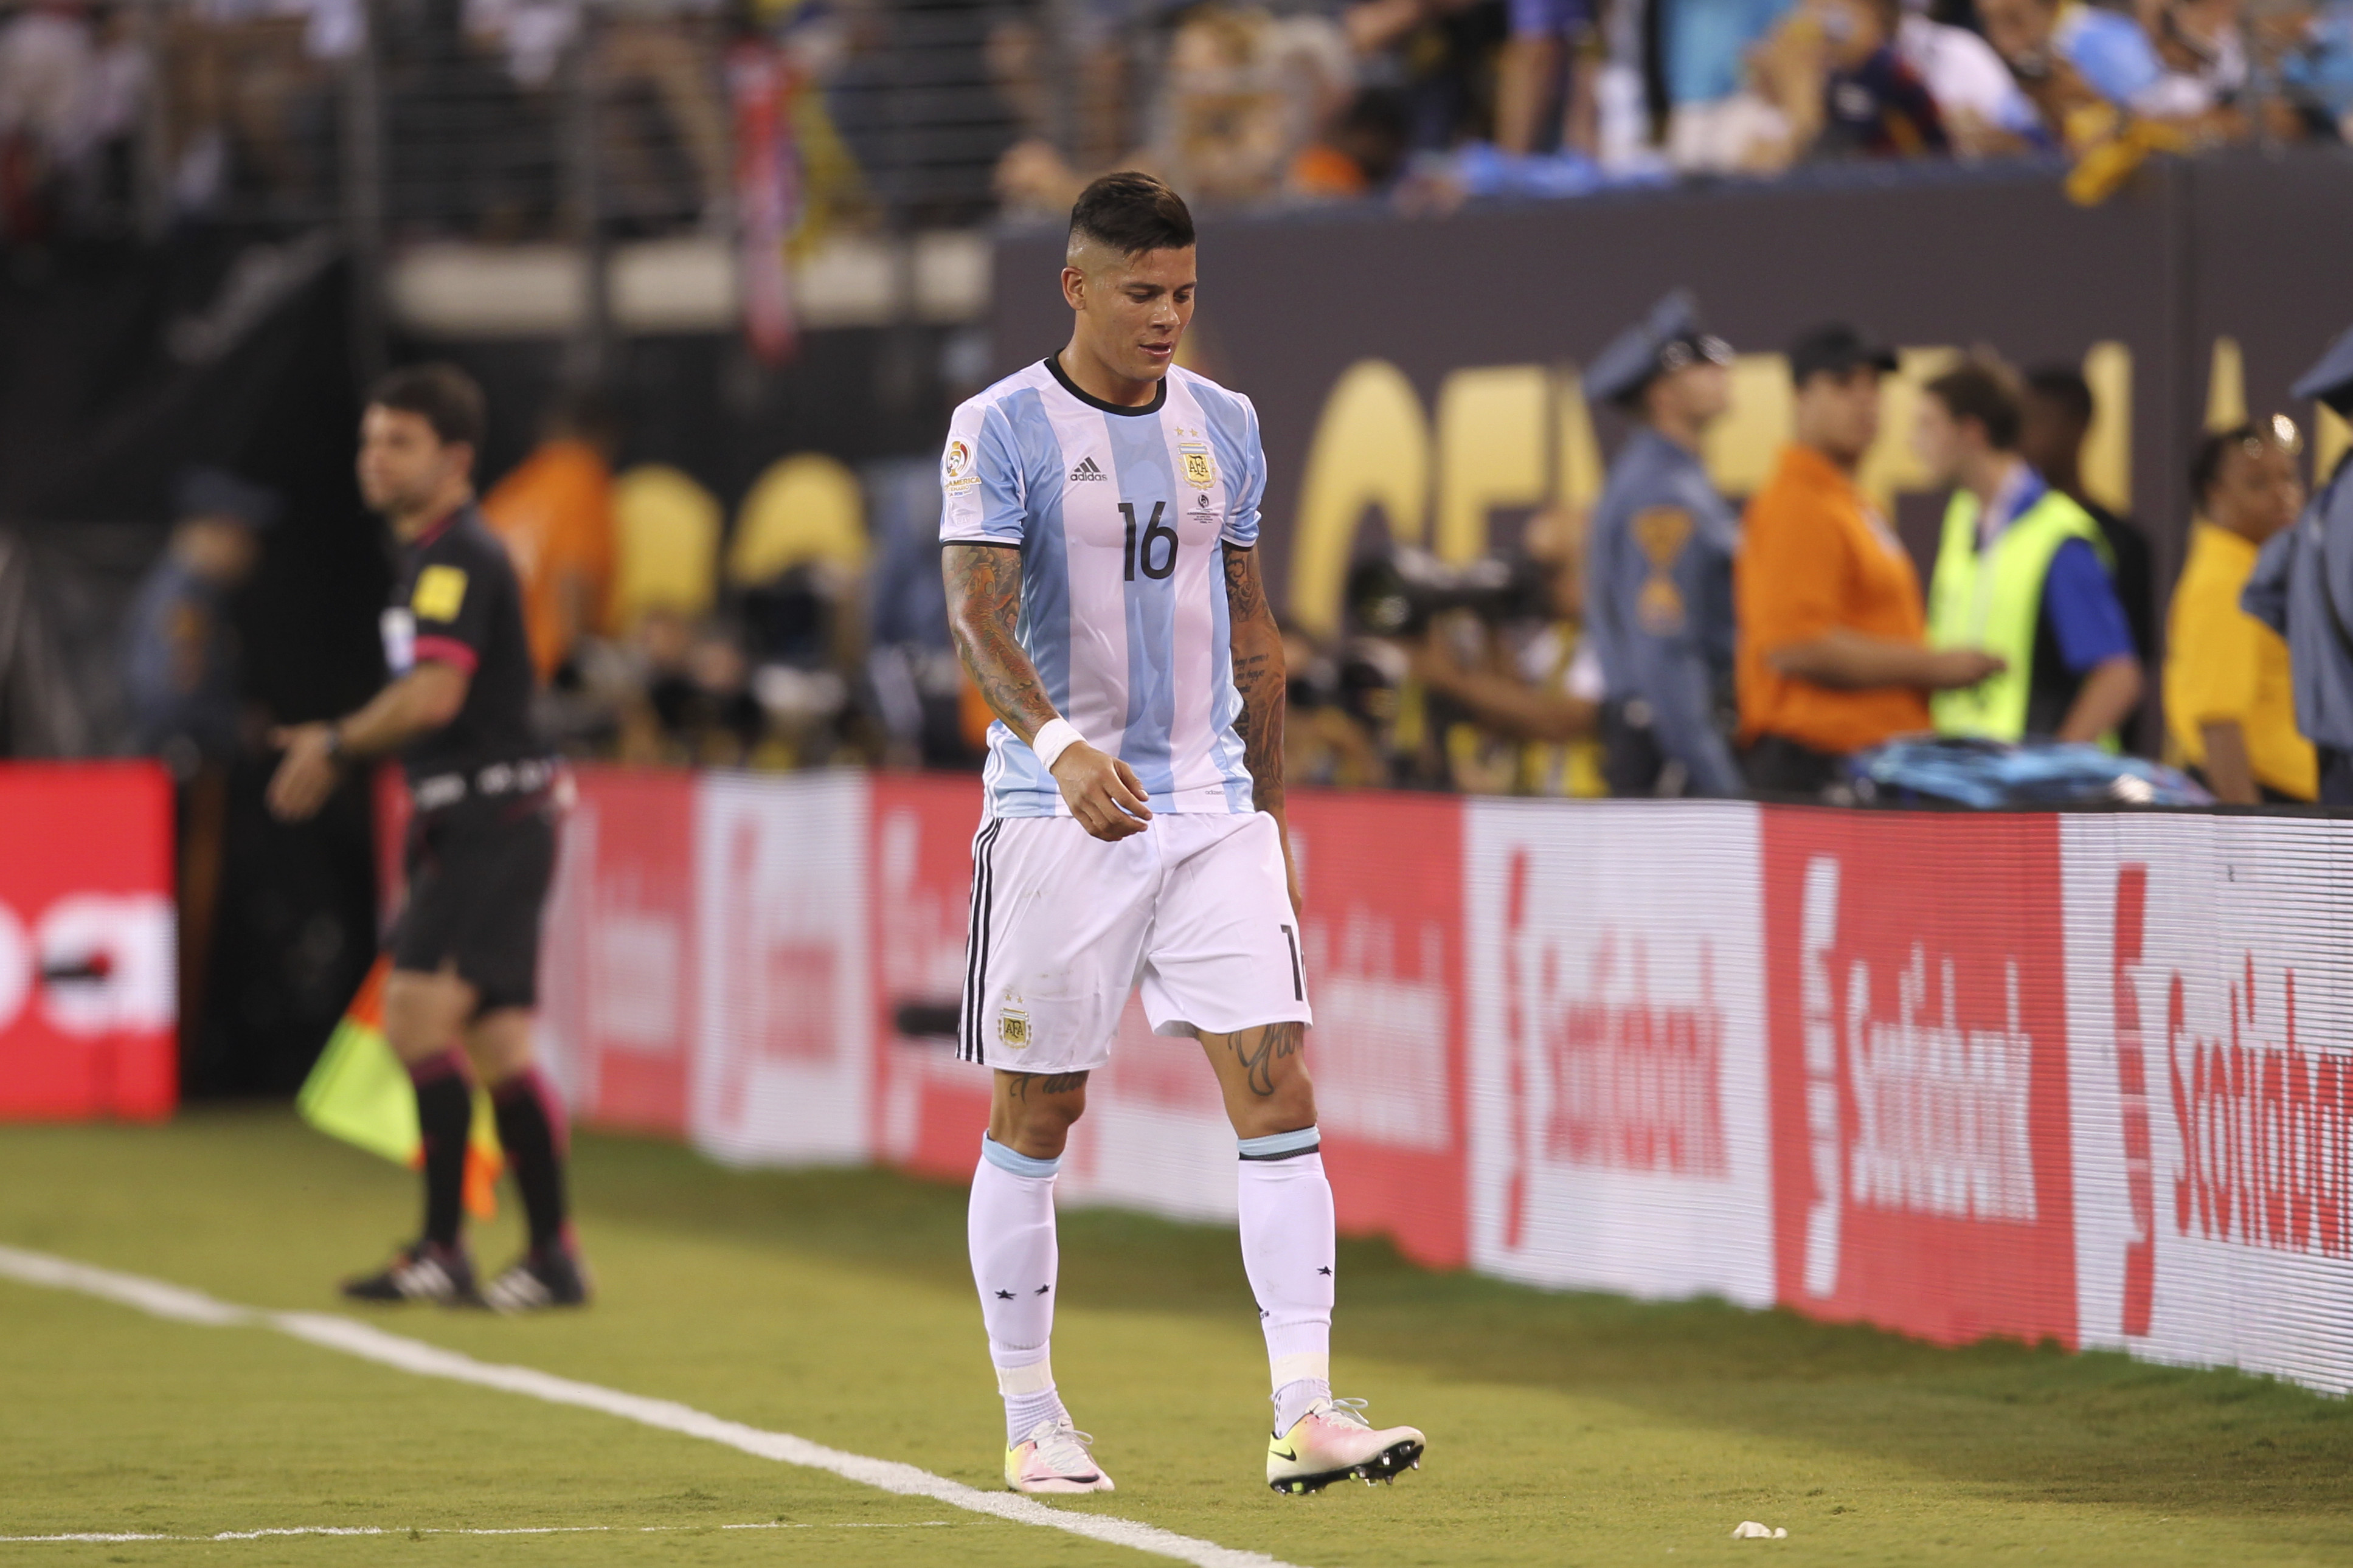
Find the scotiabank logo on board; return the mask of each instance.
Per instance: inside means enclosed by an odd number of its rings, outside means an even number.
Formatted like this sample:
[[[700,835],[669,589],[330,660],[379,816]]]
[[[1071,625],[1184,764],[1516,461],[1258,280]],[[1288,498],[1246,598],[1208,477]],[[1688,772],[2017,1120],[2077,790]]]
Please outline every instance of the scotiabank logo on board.
[[[2173,1114],[2177,1158],[2169,1173],[2169,1220],[2177,1236],[2334,1257],[2353,1256],[2353,1058],[2299,1041],[2296,969],[2290,963],[2266,969],[2251,949],[2223,973],[2221,1019],[2193,1019],[2185,975],[2177,968],[2155,976],[2139,969],[2146,939],[2147,868],[2127,863],[2116,871],[2116,981],[2120,1085],[2133,1233],[2126,1251],[2122,1331],[2134,1337],[2149,1332],[2158,1197],[2149,1155],[2147,1062],[2139,984],[2154,978],[2164,987],[2163,1092]]]
[[[1777,1271],[1781,1300],[1815,1316],[1862,1320],[1949,1343],[1995,1334],[2075,1342],[2075,1313],[2063,953],[2058,838],[2049,817],[1925,818],[1770,810],[1765,826],[1767,1007],[1773,1089]]]

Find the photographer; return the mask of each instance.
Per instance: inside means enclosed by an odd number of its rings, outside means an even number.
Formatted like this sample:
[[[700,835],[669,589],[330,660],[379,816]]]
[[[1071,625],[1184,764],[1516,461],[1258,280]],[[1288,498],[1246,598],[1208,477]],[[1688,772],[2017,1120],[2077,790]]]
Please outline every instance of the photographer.
[[[1598,726],[1600,693],[1598,672],[1582,647],[1585,538],[1582,516],[1556,507],[1531,517],[1525,535],[1525,564],[1514,569],[1493,559],[1446,574],[1444,580],[1406,580],[1389,603],[1414,605],[1412,617],[1377,608],[1377,602],[1359,596],[1367,626],[1405,640],[1414,680],[1430,707],[1453,709],[1471,724],[1517,745],[1503,767],[1480,770],[1441,724],[1429,726],[1445,748],[1449,773],[1457,786],[1547,795],[1599,794],[1590,742]],[[1474,617],[1479,626],[1462,626],[1461,617]],[[1506,634],[1530,629],[1534,635],[1514,638]]]

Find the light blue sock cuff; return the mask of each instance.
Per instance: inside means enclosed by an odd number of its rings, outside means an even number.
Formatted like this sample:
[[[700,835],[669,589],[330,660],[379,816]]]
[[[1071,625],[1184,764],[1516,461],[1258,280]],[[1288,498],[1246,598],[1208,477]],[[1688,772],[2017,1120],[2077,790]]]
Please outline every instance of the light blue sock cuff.
[[[987,1163],[1017,1176],[1034,1178],[1050,1178],[1058,1173],[1060,1158],[1040,1159],[1022,1155],[984,1133],[982,1157]]]
[[[1240,1158],[1245,1161],[1279,1161],[1317,1152],[1321,1146],[1319,1130],[1312,1125],[1306,1128],[1257,1138],[1239,1140]]]

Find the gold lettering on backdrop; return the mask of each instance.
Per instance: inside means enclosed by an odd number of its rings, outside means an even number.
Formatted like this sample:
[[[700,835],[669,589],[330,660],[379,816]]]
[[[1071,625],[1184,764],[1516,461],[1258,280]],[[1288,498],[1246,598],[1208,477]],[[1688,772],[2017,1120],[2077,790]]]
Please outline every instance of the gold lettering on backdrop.
[[[1438,398],[1437,528],[1432,550],[1444,561],[1459,563],[1477,559],[1488,551],[1490,512],[1499,507],[1540,505],[1546,498],[1552,416],[1551,378],[1541,365],[1514,365],[1455,370],[1441,382]]]
[[[2234,429],[2247,421],[2242,355],[2240,345],[2233,337],[2221,336],[2214,341],[2211,353],[2203,429],[2210,434]]]
[[[1790,429],[1792,392],[1787,359],[1777,353],[1736,355],[1730,371],[1730,409],[1709,427],[1704,438],[1703,458],[1710,476],[1721,491],[1733,497],[1745,497],[1761,488],[1772,472]]]
[[[1879,436],[1858,470],[1857,483],[1877,506],[1893,517],[1895,497],[1901,493],[1922,491],[1932,487],[1913,449],[1912,439],[1924,384],[1953,366],[1963,357],[1959,350],[1947,346],[1921,346],[1898,349],[1899,371],[1883,380]]]
[[[1495,508],[1558,502],[1588,507],[1602,489],[1605,469],[1589,406],[1575,369],[1524,365],[1466,367],[1449,373],[1438,390],[1435,439],[1419,396],[1400,369],[1387,361],[1366,359],[1347,367],[1327,395],[1308,455],[1294,531],[1289,597],[1292,615],[1308,632],[1328,636],[1340,629],[1345,579],[1356,531],[1367,508],[1377,510],[1398,543],[1423,544],[1435,506],[1434,552],[1451,563],[1473,559],[1489,548],[1489,515]],[[1703,456],[1713,483],[1737,502],[1767,480],[1791,432],[1793,393],[1784,355],[1737,355],[1732,369],[1732,409],[1706,433]],[[1899,351],[1900,369],[1884,384],[1880,434],[1857,476],[1866,493],[1890,511],[1897,496],[1930,489],[1910,444],[1922,385],[1961,359],[1959,348],[1920,344]],[[2133,355],[2121,342],[2093,344],[2082,365],[2096,407],[2082,456],[2084,483],[2093,498],[2118,510],[2129,510]],[[2313,434],[2318,473],[2353,441],[2345,422],[2321,409]]]
[[[1555,453],[1553,498],[1556,503],[1579,511],[1588,510],[1599,497],[1606,472],[1589,408],[1577,371],[1565,366],[1556,380],[1556,444]]]
[[[2315,486],[2324,483],[2333,472],[2340,457],[2349,448],[2353,448],[2353,425],[2327,406],[2316,404],[2314,409],[2313,433],[2310,444],[2314,461],[2312,479]]]
[[[1402,372],[1389,362],[1367,358],[1345,370],[1328,395],[1307,456],[1295,521],[1289,595],[1293,614],[1303,630],[1326,637],[1340,630],[1341,604],[1351,547],[1359,522],[1368,507],[1379,510],[1393,540],[1419,544],[1426,531],[1430,479],[1430,434],[1419,397]]]
[[[2133,355],[2129,347],[2121,342],[2105,341],[2094,344],[2084,357],[2081,370],[2094,397],[2094,417],[2080,455],[2080,473],[2086,492],[2094,500],[2120,514],[2129,513],[2132,504]]]

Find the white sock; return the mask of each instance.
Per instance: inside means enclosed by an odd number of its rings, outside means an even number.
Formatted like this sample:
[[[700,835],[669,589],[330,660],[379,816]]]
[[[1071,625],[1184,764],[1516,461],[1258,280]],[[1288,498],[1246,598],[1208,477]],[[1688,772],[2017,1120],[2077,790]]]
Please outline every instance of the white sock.
[[[1059,1258],[1052,1192],[1060,1161],[1025,1157],[985,1136],[982,1155],[973,1179],[968,1213],[969,1250],[992,1359],[1006,1407],[1008,1447],[1023,1440],[1040,1420],[1068,1418],[1054,1384],[1049,1354]]]
[[[1271,1363],[1276,1436],[1286,1433],[1317,1399],[1329,1398],[1328,1346],[1335,1294],[1335,1234],[1333,1195],[1320,1159],[1318,1131],[1312,1128],[1240,1142],[1239,1201],[1240,1237],[1246,1273],[1259,1305]]]

